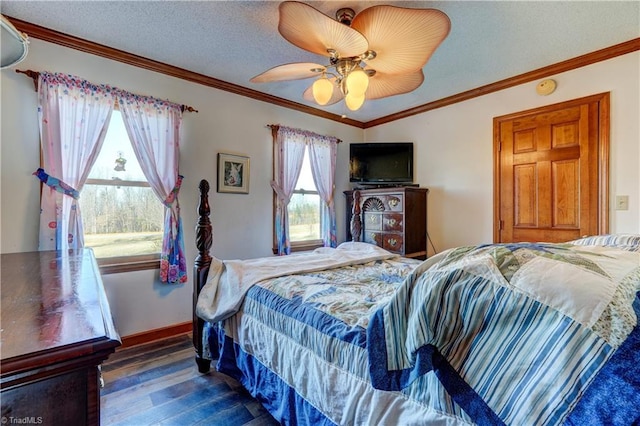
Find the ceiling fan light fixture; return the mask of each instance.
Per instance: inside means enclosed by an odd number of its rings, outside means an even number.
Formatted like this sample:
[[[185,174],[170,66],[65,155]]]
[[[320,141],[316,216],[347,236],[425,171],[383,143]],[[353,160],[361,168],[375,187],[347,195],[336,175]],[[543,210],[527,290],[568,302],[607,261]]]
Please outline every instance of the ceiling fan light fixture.
[[[354,70],[349,73],[346,78],[346,83],[347,93],[351,94],[356,97],[364,96],[368,87],[369,83],[369,77],[367,73],[358,65]]]
[[[329,79],[323,73],[323,76],[316,80],[313,84],[312,89],[313,97],[316,103],[320,105],[325,105],[329,102],[332,97],[333,93],[333,85]]]
[[[329,63],[324,65],[311,63],[290,63],[274,67],[251,79],[251,83],[257,83],[312,78],[316,79],[303,93],[303,100],[321,105],[332,105],[343,100],[350,110],[355,111],[361,107],[366,99],[373,100],[410,92],[418,88],[424,82],[423,67],[449,33],[451,24],[446,14],[435,9],[419,9],[382,5],[368,7],[357,14],[350,8],[339,9],[335,20],[312,6],[297,1],[283,1],[279,6],[278,32],[289,42],[302,49],[325,57]]]
[[[347,93],[344,98],[345,103],[348,109],[352,111],[357,111],[364,103],[365,99],[365,95],[363,93],[361,96],[357,96],[350,93]]]

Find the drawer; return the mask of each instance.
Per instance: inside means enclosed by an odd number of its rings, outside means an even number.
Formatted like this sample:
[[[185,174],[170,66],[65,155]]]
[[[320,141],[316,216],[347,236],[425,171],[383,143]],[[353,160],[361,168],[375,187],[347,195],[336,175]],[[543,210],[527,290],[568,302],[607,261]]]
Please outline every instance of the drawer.
[[[366,244],[367,243],[376,245],[380,247],[383,247],[383,236],[380,232],[365,231],[363,235],[363,240]]]
[[[401,214],[386,214],[383,218],[383,225],[382,229],[385,231],[394,232],[403,232],[403,224],[404,216]]]
[[[402,253],[404,248],[403,234],[383,234],[383,242],[382,247],[389,251]]]
[[[394,194],[392,195],[387,195],[383,198],[385,198],[385,211],[398,212],[403,211],[403,207],[404,203],[403,200],[404,194]]]
[[[382,222],[382,215],[379,213],[369,213],[365,212],[363,216],[364,220],[363,226],[365,230],[379,231],[383,229]]]

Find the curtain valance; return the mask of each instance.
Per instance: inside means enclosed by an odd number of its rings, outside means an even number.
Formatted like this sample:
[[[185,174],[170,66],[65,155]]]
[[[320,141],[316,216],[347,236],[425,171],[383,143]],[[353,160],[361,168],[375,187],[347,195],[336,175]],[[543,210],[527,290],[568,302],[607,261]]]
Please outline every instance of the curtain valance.
[[[40,74],[46,74],[45,81],[50,83],[79,89],[86,94],[100,96],[100,94],[106,95],[108,93],[126,100],[143,102],[155,107],[164,107],[169,108],[178,107],[183,112],[199,112],[191,106],[177,104],[169,101],[129,92],[104,84],[95,84],[76,76],[63,73],[54,73],[46,71],[41,72],[30,70],[16,70],[17,73],[22,73],[33,79],[35,90],[37,93],[39,86]],[[116,97],[115,104],[116,106],[119,102]]]
[[[323,135],[310,131],[303,129],[295,128],[279,125],[275,125],[267,125],[267,127],[280,132],[282,136],[301,137],[311,139],[315,142],[326,142],[341,143],[342,141],[336,137]]]

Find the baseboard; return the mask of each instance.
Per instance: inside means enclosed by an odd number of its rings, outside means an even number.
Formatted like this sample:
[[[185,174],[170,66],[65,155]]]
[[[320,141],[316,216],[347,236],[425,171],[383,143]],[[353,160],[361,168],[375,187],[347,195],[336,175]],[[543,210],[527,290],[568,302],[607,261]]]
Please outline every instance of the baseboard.
[[[122,344],[119,349],[133,346],[158,340],[185,334],[192,332],[192,321],[182,323],[160,328],[125,336],[121,338]]]

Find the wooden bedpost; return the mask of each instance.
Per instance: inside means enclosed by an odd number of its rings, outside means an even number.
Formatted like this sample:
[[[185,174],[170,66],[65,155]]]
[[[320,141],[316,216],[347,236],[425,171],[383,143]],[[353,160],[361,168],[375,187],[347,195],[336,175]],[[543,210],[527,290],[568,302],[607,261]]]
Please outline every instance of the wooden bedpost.
[[[199,251],[194,263],[193,292],[193,342],[196,354],[196,362],[200,373],[205,373],[209,371],[211,362],[203,357],[203,337],[204,321],[196,315],[196,305],[199,294],[206,282],[212,258],[209,252],[212,245],[213,232],[209,217],[210,213],[210,207],[208,201],[209,183],[203,179],[199,185],[200,197],[198,207],[198,221],[195,229],[196,237],[196,245]]]
[[[360,242],[362,237],[361,233],[362,229],[361,222],[360,195],[360,191],[356,190],[353,193],[352,213],[350,225],[350,229],[352,237],[352,241],[356,242]]]

